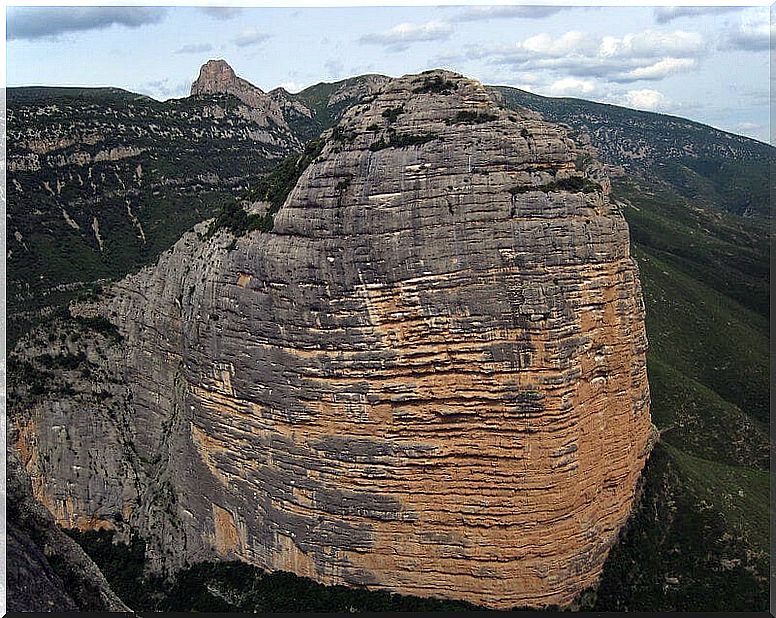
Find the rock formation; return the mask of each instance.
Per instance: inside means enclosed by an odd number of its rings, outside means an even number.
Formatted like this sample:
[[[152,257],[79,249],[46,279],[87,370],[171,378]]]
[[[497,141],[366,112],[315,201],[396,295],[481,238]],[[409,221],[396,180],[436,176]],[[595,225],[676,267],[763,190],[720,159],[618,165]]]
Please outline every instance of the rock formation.
[[[288,129],[282,110],[276,101],[260,89],[244,79],[237,77],[230,65],[222,60],[210,60],[201,67],[198,79],[191,86],[191,96],[210,94],[231,94],[239,99],[249,107],[259,110],[265,117],[270,119],[276,125]]]
[[[16,360],[30,371],[52,370],[60,391],[34,397],[23,389],[16,394],[20,450],[38,496],[64,525],[134,527],[146,538],[160,569],[220,555],[293,572],[324,582],[367,586],[411,594],[457,598],[497,608],[567,604],[596,581],[610,547],[628,515],[650,440],[642,297],[625,221],[608,197],[609,183],[593,162],[577,169],[578,150],[561,127],[542,121],[536,113],[507,110],[480,84],[450,72],[437,71],[391,80],[375,95],[347,111],[275,216],[273,231],[237,235],[201,224],[151,266],[111,287],[99,302],[72,307],[77,323],[101,327],[92,339],[55,323],[45,349],[58,361],[44,360],[33,340]]]
[[[7,502],[7,554],[6,558],[7,578],[7,609],[11,612],[33,611],[38,612],[92,611],[125,612],[131,611],[110,588],[101,572],[79,545],[55,526],[54,518],[32,495],[29,477],[14,452],[9,451],[7,458],[6,494]]]

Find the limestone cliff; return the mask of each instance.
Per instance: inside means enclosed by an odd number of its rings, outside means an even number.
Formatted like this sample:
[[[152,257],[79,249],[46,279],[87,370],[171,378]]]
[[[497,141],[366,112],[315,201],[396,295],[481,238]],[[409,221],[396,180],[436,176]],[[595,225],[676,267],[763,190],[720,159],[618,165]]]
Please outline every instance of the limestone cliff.
[[[379,92],[346,112],[275,217],[273,230],[238,236],[200,224],[152,266],[114,285],[98,303],[71,308],[79,325],[101,325],[96,340],[53,324],[45,363],[33,344],[16,361],[62,386],[58,393],[17,391],[18,445],[39,497],[64,525],[135,527],[147,538],[160,568],[215,556],[237,557],[268,568],[289,570],[323,582],[362,585],[418,595],[458,598],[498,608],[565,604],[596,581],[608,551],[628,514],[651,440],[642,297],[626,223],[608,196],[609,182],[594,163],[577,170],[578,150],[561,127],[542,121],[536,113],[507,110],[480,84],[452,73],[437,71],[388,81]],[[77,373],[89,369],[88,387]]]
[[[90,611],[131,612],[111,589],[99,569],[84,552],[79,545],[55,526],[54,518],[32,495],[29,477],[13,451],[9,451],[6,461],[6,512],[7,516],[6,593],[7,610],[11,612]]]

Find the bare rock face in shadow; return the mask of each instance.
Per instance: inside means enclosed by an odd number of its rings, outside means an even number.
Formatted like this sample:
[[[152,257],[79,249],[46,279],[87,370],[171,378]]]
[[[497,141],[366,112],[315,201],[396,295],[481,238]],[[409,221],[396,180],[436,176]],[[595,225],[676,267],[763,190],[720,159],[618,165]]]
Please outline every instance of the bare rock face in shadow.
[[[33,497],[29,477],[14,453],[10,451],[7,458],[7,569],[6,596],[7,608],[10,612],[93,611],[124,612],[131,611],[110,588],[100,570],[75,542],[57,528],[52,515]]]

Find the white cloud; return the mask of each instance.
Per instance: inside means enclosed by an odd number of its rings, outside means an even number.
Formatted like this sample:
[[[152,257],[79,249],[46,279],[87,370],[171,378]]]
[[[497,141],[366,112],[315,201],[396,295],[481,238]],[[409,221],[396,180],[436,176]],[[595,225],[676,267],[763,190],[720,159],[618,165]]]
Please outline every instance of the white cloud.
[[[751,18],[743,21],[736,27],[728,31],[725,39],[722,44],[723,48],[743,50],[744,51],[766,51],[770,49],[772,37],[776,37],[776,27],[766,19],[756,20]]]
[[[164,100],[172,98],[181,98],[189,95],[191,86],[190,82],[186,81],[173,81],[168,78],[148,81],[141,84],[137,87],[137,91],[141,93],[146,94],[158,100]]]
[[[272,36],[264,32],[260,31],[254,27],[250,27],[243,30],[238,36],[233,39],[234,44],[240,47],[244,47],[263,43],[268,40]]]
[[[521,81],[525,83],[535,84],[541,81],[543,77],[539,73],[535,72],[527,72],[523,71],[518,76]]]
[[[566,56],[574,54],[588,54],[596,52],[598,45],[594,38],[579,31],[569,31],[559,37],[555,38],[546,33],[541,33],[528,38],[523,41],[521,45],[522,49],[533,54],[549,57],[557,57]]]
[[[218,20],[228,20],[237,16],[243,12],[243,8],[239,7],[223,7],[212,6],[208,7],[200,7],[200,11]]]
[[[705,6],[694,7],[692,6],[668,6],[666,7],[659,7],[654,10],[654,15],[657,22],[662,24],[667,23],[681,17],[694,17],[712,14],[719,14],[732,11],[742,10],[745,7]]]
[[[749,131],[761,129],[763,128],[761,124],[750,122],[740,122],[735,125],[735,128],[740,131]]]
[[[679,72],[690,70],[696,66],[696,62],[694,59],[682,58],[672,58],[668,57],[653,64],[645,67],[638,67],[627,73],[626,75],[634,80],[658,80]]]
[[[595,83],[589,80],[583,80],[569,77],[554,81],[546,90],[553,96],[560,96],[572,94],[589,94],[595,90]]]
[[[557,13],[570,7],[539,5],[524,5],[522,6],[493,6],[471,7],[452,17],[452,21],[474,21],[494,19],[516,18],[531,19],[540,19]]]
[[[439,41],[448,39],[452,32],[452,27],[447,22],[437,21],[432,21],[424,23],[415,23],[407,22],[399,24],[384,32],[368,34],[360,37],[359,42],[366,44],[374,44],[381,45],[392,51],[400,51],[407,48],[411,44],[419,42]]]
[[[344,64],[341,59],[335,58],[331,58],[325,62],[324,67],[326,69],[327,77],[337,79],[343,76],[344,72]]]
[[[174,53],[178,54],[199,53],[204,53],[209,52],[213,50],[213,45],[205,43],[203,44],[190,44],[184,45],[176,50]]]
[[[662,56],[685,57],[697,55],[703,51],[704,47],[703,37],[699,33],[679,30],[667,31],[646,30],[638,33],[628,34],[621,37],[603,37],[599,50],[602,56],[649,57],[653,58]]]
[[[568,76],[580,79],[597,78],[623,83],[645,80],[658,80],[673,74],[695,68],[700,57],[708,51],[702,36],[696,32],[648,30],[617,37],[594,35],[572,30],[558,36],[540,32],[512,45],[470,48],[467,55],[469,59],[479,59],[498,66],[508,66],[514,71],[527,71],[547,70],[556,74],[558,78]]]
[[[665,96],[660,91],[649,89],[640,89],[638,90],[629,90],[622,95],[621,104],[628,107],[649,111],[655,111],[663,109],[667,107],[668,103]]]

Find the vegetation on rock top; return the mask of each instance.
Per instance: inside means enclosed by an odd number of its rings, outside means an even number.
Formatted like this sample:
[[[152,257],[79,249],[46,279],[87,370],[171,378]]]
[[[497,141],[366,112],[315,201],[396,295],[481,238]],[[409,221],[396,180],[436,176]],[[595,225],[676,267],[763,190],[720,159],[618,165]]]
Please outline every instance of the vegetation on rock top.
[[[430,76],[424,76],[420,85],[414,88],[412,92],[416,94],[433,93],[447,95],[449,95],[458,88],[458,84],[453,81],[444,79],[442,76],[436,75],[432,75]]]
[[[387,139],[382,135],[379,140],[374,142],[369,146],[369,150],[374,152],[388,148],[400,148],[419,145],[432,141],[438,138],[437,134],[431,132],[419,134],[398,134],[389,130]]]
[[[447,120],[446,124],[450,125],[455,124],[480,124],[496,120],[498,116],[494,114],[486,112],[478,111],[463,110],[458,112],[454,117]]]
[[[513,187],[509,190],[513,195],[536,191],[540,191],[546,193],[562,191],[566,191],[576,193],[591,193],[603,191],[601,185],[583,176],[572,176],[570,177],[557,180],[541,185],[521,185]]]

